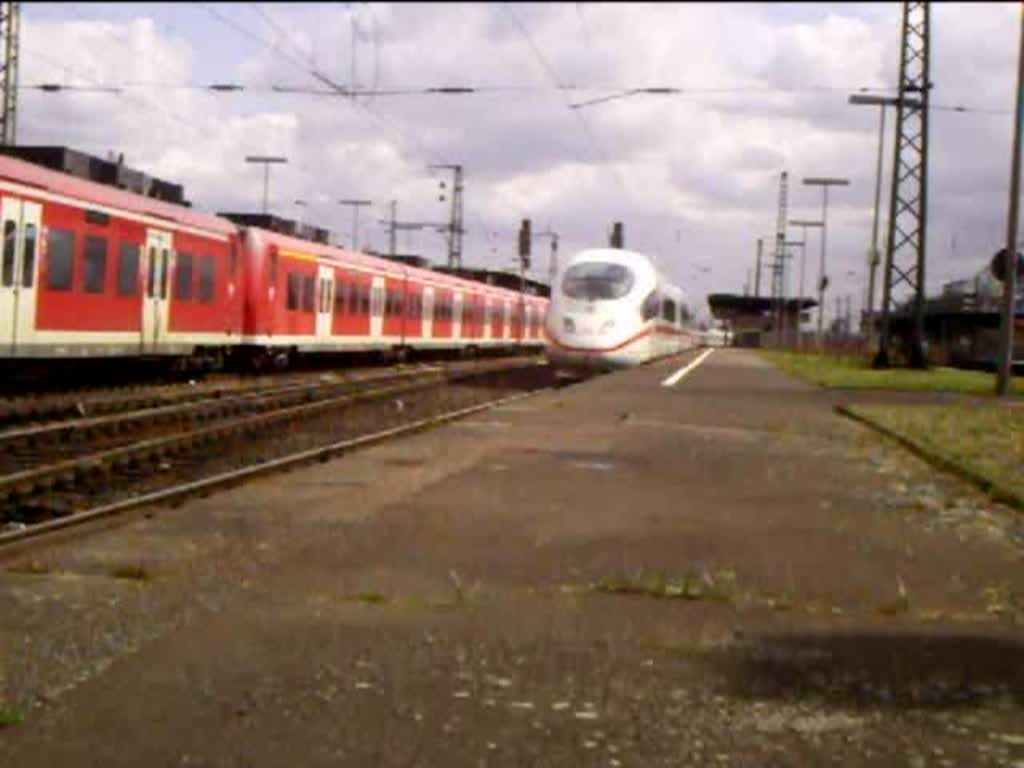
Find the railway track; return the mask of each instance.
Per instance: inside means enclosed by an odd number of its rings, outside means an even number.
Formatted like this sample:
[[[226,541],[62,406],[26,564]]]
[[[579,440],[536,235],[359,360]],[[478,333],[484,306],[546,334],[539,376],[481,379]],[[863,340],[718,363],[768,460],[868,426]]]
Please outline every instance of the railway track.
[[[133,408],[130,402],[121,401],[119,411],[111,415],[65,419],[54,423],[0,431],[0,498],[35,478],[41,481],[48,475],[50,466],[57,466],[64,460],[72,460],[82,451],[98,452],[104,448],[113,450],[148,437],[156,438],[175,428],[191,427],[249,413],[267,412],[347,393],[353,393],[375,385],[443,374],[441,367],[405,370],[391,369],[357,377],[322,376],[253,386],[232,391],[216,390],[206,393],[174,392],[169,404]]]
[[[504,398],[552,385],[552,371],[535,357],[461,363],[343,381],[287,385],[265,392],[240,394],[214,401],[200,401],[0,433],[0,488],[0,548],[100,517],[236,483],[254,475],[313,460],[452,419],[491,406]]]
[[[189,402],[249,392],[256,392],[293,383],[299,384],[324,377],[336,377],[351,379],[374,376],[395,369],[390,366],[385,368],[374,368],[339,371],[329,369],[255,376],[222,374],[197,382],[131,384],[123,386],[18,396],[0,399],[0,429],[42,423],[49,421],[99,416]]]

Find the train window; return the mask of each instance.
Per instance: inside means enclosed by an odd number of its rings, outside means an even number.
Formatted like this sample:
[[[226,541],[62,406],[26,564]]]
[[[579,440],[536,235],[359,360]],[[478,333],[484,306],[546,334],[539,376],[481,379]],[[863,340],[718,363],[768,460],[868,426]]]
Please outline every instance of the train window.
[[[215,292],[215,261],[213,255],[201,255],[200,260],[198,294],[198,298],[201,303],[212,303]]]
[[[367,316],[370,314],[371,305],[370,298],[370,290],[369,286],[364,284],[359,287],[360,299],[360,310],[362,315]]]
[[[85,220],[91,224],[104,225],[108,225],[110,221],[110,215],[101,211],[90,209],[85,210]]]
[[[331,296],[330,283],[328,279],[324,278],[322,281],[320,303],[320,312],[328,315],[331,311]]]
[[[642,320],[647,321],[653,319],[658,316],[659,304],[659,299],[656,291],[652,291],[646,298],[643,303],[641,310],[642,314]]]
[[[137,291],[140,251],[139,245],[123,241],[120,245],[118,265],[118,283],[117,294],[123,296],[130,296],[135,295]]]
[[[308,312],[313,312],[315,308],[314,298],[315,294],[315,285],[314,276],[302,276],[302,310]]]
[[[149,254],[148,259],[148,265],[147,288],[146,293],[148,297],[153,297],[154,293],[156,258],[156,249],[151,246],[148,250]]]
[[[85,240],[84,265],[85,269],[84,280],[84,290],[88,293],[101,293],[105,292],[107,248],[107,239],[89,235]]]
[[[370,315],[374,317],[381,315],[382,311],[380,292],[379,287],[373,286],[370,290]]]
[[[3,286],[7,287],[12,285],[14,281],[14,275],[16,247],[17,225],[15,221],[11,220],[7,220],[4,224],[4,241],[2,259],[2,276],[0,276],[0,281]]]
[[[177,263],[175,274],[175,278],[174,293],[175,299],[183,301],[191,300],[193,296],[193,255],[183,252],[178,252]]]
[[[28,223],[25,225],[23,250],[22,271],[22,286],[28,288],[32,287],[34,278],[37,229],[35,223]]]
[[[680,324],[685,323],[690,321],[691,317],[689,308],[685,304],[680,306],[680,316],[679,320]]]
[[[287,275],[287,289],[286,308],[289,310],[295,310],[299,309],[301,288],[301,276],[290,271]]]
[[[667,298],[663,300],[662,307],[662,319],[674,324],[676,323],[676,306],[673,300]]]
[[[165,248],[161,250],[160,267],[160,287],[159,296],[163,299],[167,299],[168,287],[168,273],[170,258],[169,250]]]
[[[607,300],[620,298],[628,294],[634,283],[633,271],[622,265],[603,262],[587,262],[574,265],[567,270],[562,280],[562,292],[569,298],[592,300]]]

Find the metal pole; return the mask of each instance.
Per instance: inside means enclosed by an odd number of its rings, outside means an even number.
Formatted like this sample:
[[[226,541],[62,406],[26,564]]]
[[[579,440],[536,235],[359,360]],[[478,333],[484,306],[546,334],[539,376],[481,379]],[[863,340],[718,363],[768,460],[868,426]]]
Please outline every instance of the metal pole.
[[[1022,6],[1020,48],[1019,53],[1016,113],[1012,149],[1009,210],[1007,229],[1007,239],[1003,302],[1000,333],[999,363],[996,390],[998,396],[1004,397],[1013,395],[1012,378],[1013,336],[1015,316],[1017,257],[1018,249],[1016,243],[1017,238],[1020,184],[1022,110],[1024,110],[1024,6]]]
[[[819,276],[819,303],[817,329],[817,338],[819,350],[822,345],[823,314],[825,267],[826,243],[828,191],[828,185],[823,185],[822,221],[821,234],[821,246]]]
[[[761,258],[762,260],[763,238],[758,238],[757,244],[756,268],[754,295],[757,299],[760,295]]]
[[[392,257],[396,255],[396,213],[397,201],[393,200],[390,204],[391,215],[390,232],[390,254]]]
[[[269,172],[269,163],[264,162],[264,164],[263,204],[262,208],[264,216],[268,211],[268,194]]]
[[[269,167],[271,163],[286,163],[288,159],[284,157],[268,156],[256,156],[253,155],[245,157],[245,161],[249,163],[259,163],[264,165],[263,193],[262,210],[265,216],[268,212]]]
[[[872,243],[869,255],[869,277],[867,301],[867,320],[866,339],[868,348],[874,347],[874,325],[873,318],[876,271],[880,261],[880,255],[878,245],[878,231],[881,185],[881,181],[883,166],[883,153],[886,105],[880,105],[879,133],[874,206],[872,230]]]
[[[804,294],[804,286],[805,262],[806,252],[807,230],[806,225],[803,229],[803,243],[801,247],[799,284],[798,302],[802,302]],[[797,344],[798,350],[801,349],[803,344],[802,339],[803,335],[801,329],[801,325],[798,314],[797,329]],[[798,309],[798,313],[802,315],[802,305]]]

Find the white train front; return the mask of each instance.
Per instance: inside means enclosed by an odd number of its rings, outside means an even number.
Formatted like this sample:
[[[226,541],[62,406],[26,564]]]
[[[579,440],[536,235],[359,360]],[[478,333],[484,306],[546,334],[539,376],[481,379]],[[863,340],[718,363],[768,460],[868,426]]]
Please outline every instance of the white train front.
[[[554,279],[545,322],[548,356],[559,370],[573,372],[603,371],[638,365],[695,346],[696,337],[691,324],[692,316],[682,289],[667,282],[645,255],[632,251],[608,248],[580,251],[565,262]]]

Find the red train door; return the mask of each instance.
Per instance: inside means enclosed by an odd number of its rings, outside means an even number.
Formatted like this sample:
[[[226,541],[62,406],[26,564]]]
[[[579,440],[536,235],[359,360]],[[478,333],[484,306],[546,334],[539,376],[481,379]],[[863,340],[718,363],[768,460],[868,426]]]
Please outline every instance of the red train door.
[[[6,196],[2,202],[2,222],[3,246],[0,255],[0,347],[14,354],[19,343],[24,344],[30,340],[35,322],[41,206],[37,203],[28,202]]]
[[[145,262],[146,266],[146,288],[142,304],[142,335],[141,344],[143,352],[157,352],[160,345],[165,343],[168,331],[168,310],[170,294],[171,242],[171,233],[148,229],[147,234]]]

